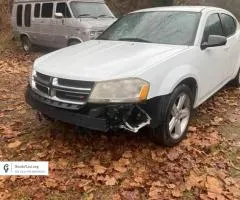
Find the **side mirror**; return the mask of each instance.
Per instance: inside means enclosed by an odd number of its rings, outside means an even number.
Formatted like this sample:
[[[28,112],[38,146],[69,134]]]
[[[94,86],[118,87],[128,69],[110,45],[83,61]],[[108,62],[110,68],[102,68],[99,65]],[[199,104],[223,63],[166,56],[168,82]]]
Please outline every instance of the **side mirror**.
[[[63,18],[63,14],[59,12],[55,13],[54,17],[55,15],[55,18],[59,19]]]
[[[226,45],[227,42],[227,38],[225,36],[213,35],[209,35],[208,42],[203,42],[201,46],[201,49],[204,50],[210,47],[215,47],[222,46]]]

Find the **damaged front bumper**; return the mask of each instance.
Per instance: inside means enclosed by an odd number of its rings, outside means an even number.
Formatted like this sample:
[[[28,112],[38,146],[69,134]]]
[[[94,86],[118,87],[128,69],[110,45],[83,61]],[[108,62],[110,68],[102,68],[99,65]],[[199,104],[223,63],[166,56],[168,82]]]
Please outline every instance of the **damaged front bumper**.
[[[26,101],[33,109],[35,109],[44,115],[55,120],[62,121],[68,123],[73,124],[77,126],[89,129],[94,130],[106,132],[111,129],[125,129],[136,133],[142,128],[148,125],[154,126],[154,120],[152,120],[155,111],[156,101],[154,100],[150,100],[140,104],[86,104],[76,110],[65,109],[50,105],[43,101],[43,99],[28,87],[25,95]]]

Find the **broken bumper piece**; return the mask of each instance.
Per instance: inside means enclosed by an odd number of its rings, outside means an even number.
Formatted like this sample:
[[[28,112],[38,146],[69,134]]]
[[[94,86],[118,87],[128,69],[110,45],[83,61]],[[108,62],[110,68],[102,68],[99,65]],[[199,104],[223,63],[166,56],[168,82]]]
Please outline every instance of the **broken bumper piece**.
[[[42,114],[50,118],[55,120],[64,122],[88,129],[106,132],[111,129],[125,129],[129,131],[137,133],[140,129],[146,126],[151,124],[151,118],[146,111],[147,103],[139,104],[103,104],[99,105],[95,104],[86,104],[76,109],[59,108],[55,104],[51,105],[42,98],[28,87],[25,96],[26,102],[34,109],[38,111]]]

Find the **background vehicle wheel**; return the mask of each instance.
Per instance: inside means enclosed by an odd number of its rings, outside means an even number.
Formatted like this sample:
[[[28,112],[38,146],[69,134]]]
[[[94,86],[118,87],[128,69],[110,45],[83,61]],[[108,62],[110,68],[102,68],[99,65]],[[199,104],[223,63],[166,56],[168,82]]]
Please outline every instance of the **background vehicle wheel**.
[[[21,39],[22,45],[23,50],[26,52],[31,52],[33,48],[33,46],[31,42],[27,36],[23,36]]]
[[[240,68],[238,72],[238,73],[235,78],[235,80],[234,78],[231,82],[231,85],[235,87],[240,87]]]
[[[166,146],[170,147],[175,145],[182,141],[186,136],[193,105],[194,100],[193,95],[189,87],[184,84],[182,84],[175,89],[171,95],[165,96],[160,100],[158,108],[160,113],[161,123],[160,121],[160,126],[156,128],[151,130],[151,134],[153,142]]]
[[[77,40],[73,40],[69,42],[68,45],[68,46],[72,46],[80,43],[81,42]]]

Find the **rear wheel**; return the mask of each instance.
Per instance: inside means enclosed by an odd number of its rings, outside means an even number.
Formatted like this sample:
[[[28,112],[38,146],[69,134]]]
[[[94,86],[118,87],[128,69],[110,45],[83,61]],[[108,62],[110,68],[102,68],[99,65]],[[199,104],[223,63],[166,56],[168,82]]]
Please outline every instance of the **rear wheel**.
[[[193,105],[194,100],[193,95],[189,87],[183,84],[175,89],[171,95],[165,96],[160,100],[158,108],[160,113],[161,119],[160,125],[156,128],[151,130],[152,140],[157,143],[166,146],[173,146],[177,144],[183,140],[186,136]]]
[[[240,87],[240,68],[236,76],[231,83],[234,87]]]
[[[27,36],[23,36],[21,39],[22,47],[25,52],[31,52],[33,48],[33,46],[31,42]]]

